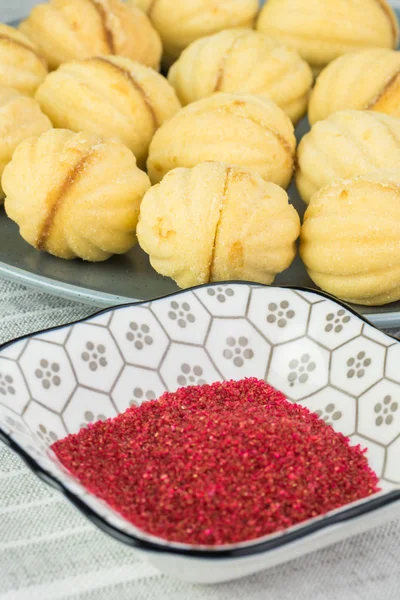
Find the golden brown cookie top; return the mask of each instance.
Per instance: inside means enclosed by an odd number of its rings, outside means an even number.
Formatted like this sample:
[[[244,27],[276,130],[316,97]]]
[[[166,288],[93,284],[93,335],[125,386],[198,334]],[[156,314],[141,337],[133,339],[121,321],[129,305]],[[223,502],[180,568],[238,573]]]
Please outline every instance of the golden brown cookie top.
[[[64,63],[55,71],[50,73],[38,90],[36,96],[43,110],[57,128],[67,128],[77,132],[88,131],[106,137],[118,139],[127,145],[134,153],[140,166],[145,166],[149,145],[156,130],[165,120],[173,116],[180,108],[180,104],[172,87],[157,71],[125,57],[107,55],[83,60]]]
[[[177,59],[184,48],[194,41],[202,37],[227,29],[239,27],[245,27],[252,28],[259,8],[258,0],[187,0],[183,1],[171,0],[129,0],[128,5],[138,7],[145,11],[162,38],[164,49],[164,62],[169,66]]]
[[[351,109],[363,110],[368,109],[375,110],[396,116],[400,116],[399,105],[400,90],[397,83],[397,76],[400,71],[400,52],[388,49],[369,49],[343,55],[332,62],[322,71],[311,94],[308,113],[310,123],[312,124],[327,117],[338,110]]]
[[[32,96],[47,74],[48,70],[46,61],[34,43],[26,36],[15,28],[4,24],[0,24],[0,85],[8,86],[17,89],[23,93]]]
[[[207,161],[190,168],[178,168],[170,171],[159,184],[152,187],[146,194],[141,205],[138,233],[139,244],[149,254],[151,263],[159,273],[172,277],[180,287],[184,287],[228,279],[241,279],[271,283],[276,274],[289,266],[295,255],[295,241],[299,235],[300,221],[295,209],[289,205],[287,193],[277,185],[264,181],[258,174],[253,174],[238,166],[219,162]]]
[[[305,113],[309,93],[313,80],[311,69],[295,50],[289,48],[269,36],[249,29],[240,28],[227,30],[199,39],[186,48],[171,68],[168,75],[169,82],[174,86],[183,105],[193,102],[217,92],[259,94],[264,95],[277,103],[295,123]]]
[[[304,201],[308,203],[312,195],[318,190],[336,179],[345,179],[382,169],[396,168],[400,163],[400,119],[374,111],[343,110],[333,113],[325,120],[318,121],[302,139],[298,147],[297,158],[296,180],[297,188]]]
[[[54,70],[62,63],[74,59],[82,59],[103,54],[121,55],[158,69],[162,51],[160,38],[144,12],[119,0],[51,0],[46,4],[40,4],[34,7],[27,19],[21,23],[20,29],[36,43]]]
[[[12,160],[3,173],[3,184],[6,195],[5,208],[8,216],[19,225],[22,237],[34,247],[65,259],[80,258],[91,261],[101,261],[116,253],[120,254],[129,250],[136,243],[136,228],[140,203],[145,192],[151,186],[147,175],[137,167],[134,155],[128,148],[116,140],[106,139],[86,132],[76,133],[62,129],[53,129],[39,136],[31,137],[20,144],[15,151]]]
[[[290,120],[276,104],[265,97],[248,94],[237,94],[218,93],[182,108],[174,117],[162,125],[153,138],[149,151],[149,158],[147,163],[149,175],[153,183],[157,183],[170,170],[177,167],[192,167],[201,162],[209,160],[238,164],[253,172],[259,173],[266,179],[286,187],[292,176],[296,143],[293,126]]]
[[[257,29],[269,34],[299,51],[302,57],[309,62],[316,74],[334,59],[346,53],[369,48],[396,48],[398,39],[398,27],[396,15],[385,0],[314,0],[311,8],[308,0],[268,0],[260,13],[257,24]]]

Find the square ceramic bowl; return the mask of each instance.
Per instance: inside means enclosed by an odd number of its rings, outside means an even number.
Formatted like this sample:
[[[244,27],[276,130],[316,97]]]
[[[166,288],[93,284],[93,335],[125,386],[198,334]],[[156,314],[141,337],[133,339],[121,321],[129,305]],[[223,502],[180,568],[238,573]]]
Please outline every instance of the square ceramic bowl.
[[[80,322],[30,335],[4,345],[0,350],[0,435],[27,463],[38,476],[60,490],[90,520],[108,534],[130,545],[163,572],[189,581],[212,583],[240,577],[293,558],[372,527],[400,514],[400,342],[380,332],[347,307],[320,293],[297,289],[259,286],[246,283],[229,283],[204,286],[149,302],[108,309]],[[241,544],[211,548],[172,543],[148,535],[135,527],[83,488],[63,468],[48,449],[52,442],[78,430],[89,423],[117,415],[132,405],[159,397],[165,390],[173,391],[182,386],[251,376],[263,379],[284,393],[288,399],[308,407],[336,429],[368,449],[367,456],[370,464],[380,477],[382,492],[371,497],[279,533]]]

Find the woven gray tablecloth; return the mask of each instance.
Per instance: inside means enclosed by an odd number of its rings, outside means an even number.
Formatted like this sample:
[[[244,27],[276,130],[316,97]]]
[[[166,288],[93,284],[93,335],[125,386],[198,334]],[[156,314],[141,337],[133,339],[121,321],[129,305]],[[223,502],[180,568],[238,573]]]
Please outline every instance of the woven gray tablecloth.
[[[400,520],[327,549],[239,581],[210,587],[195,586],[171,580],[159,574],[149,565],[136,559],[130,548],[116,542],[95,528],[57,493],[38,480],[24,465],[21,460],[0,444],[0,600],[173,600],[377,600],[400,600]],[[0,279],[0,342],[54,325],[69,322],[91,313],[94,309],[39,293]],[[33,0],[0,0],[0,21],[7,21],[22,17],[37,2]]]

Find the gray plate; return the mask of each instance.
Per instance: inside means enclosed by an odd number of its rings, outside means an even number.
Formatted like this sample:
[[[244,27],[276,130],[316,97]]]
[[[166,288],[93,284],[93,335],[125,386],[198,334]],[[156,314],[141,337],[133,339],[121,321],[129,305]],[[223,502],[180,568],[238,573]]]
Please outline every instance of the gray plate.
[[[103,263],[87,263],[79,260],[65,261],[37,251],[30,246],[19,236],[17,226],[6,217],[4,210],[0,206],[0,273],[8,278],[23,284],[99,307],[108,306],[139,300],[149,300],[177,291],[177,286],[173,281],[157,274],[150,265],[147,257],[138,246],[124,256],[116,256]],[[400,325],[400,301],[384,307],[353,307],[379,327],[392,327]],[[277,277],[275,285],[286,285],[316,289],[306,272],[298,256],[289,269]],[[291,201],[302,218],[305,207],[293,182],[288,191]],[[309,129],[308,122],[304,119],[297,128],[297,136],[299,140]]]

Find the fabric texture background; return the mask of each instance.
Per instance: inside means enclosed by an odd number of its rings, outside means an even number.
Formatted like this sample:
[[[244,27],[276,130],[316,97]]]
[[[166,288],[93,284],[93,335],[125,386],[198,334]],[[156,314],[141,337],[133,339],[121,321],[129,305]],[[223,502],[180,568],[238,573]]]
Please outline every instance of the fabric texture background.
[[[198,586],[175,581],[161,575],[151,566],[137,559],[132,549],[115,541],[95,528],[57,493],[40,481],[26,468],[21,460],[0,443],[0,600],[297,600],[383,600],[398,600],[400,592],[400,520],[389,523],[370,532],[297,560],[238,581],[214,586]],[[93,308],[50,296],[0,279],[0,343],[25,334],[78,319],[94,312]],[[0,21],[5,22],[25,16],[37,0],[0,0]],[[400,7],[400,0],[391,3]]]

